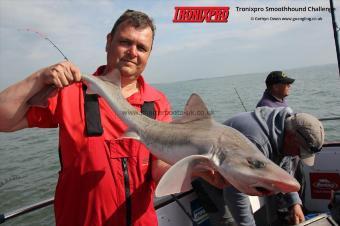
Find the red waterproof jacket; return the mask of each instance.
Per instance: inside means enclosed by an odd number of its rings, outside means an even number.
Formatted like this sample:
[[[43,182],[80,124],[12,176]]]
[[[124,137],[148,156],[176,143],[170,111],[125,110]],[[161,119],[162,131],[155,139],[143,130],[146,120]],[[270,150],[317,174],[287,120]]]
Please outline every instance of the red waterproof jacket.
[[[71,226],[84,225],[89,226],[112,225],[123,226],[127,225],[140,226],[157,226],[157,217],[153,205],[153,196],[155,184],[151,176],[151,163],[152,157],[144,144],[132,139],[117,139],[126,131],[127,127],[110,108],[104,98],[98,97],[100,112],[100,118],[103,130],[103,134],[99,136],[87,136],[85,132],[84,95],[81,82],[61,89],[56,96],[49,98],[48,108],[31,107],[28,112],[27,117],[30,127],[52,128],[59,127],[59,149],[62,165],[55,194],[55,211],[56,225],[65,226]],[[130,104],[140,111],[144,102],[154,102],[154,109],[156,113],[156,120],[165,121],[171,121],[169,103],[163,94],[144,82],[143,77],[139,76],[140,91],[127,99]],[[104,69],[102,65],[95,74],[101,74]]]

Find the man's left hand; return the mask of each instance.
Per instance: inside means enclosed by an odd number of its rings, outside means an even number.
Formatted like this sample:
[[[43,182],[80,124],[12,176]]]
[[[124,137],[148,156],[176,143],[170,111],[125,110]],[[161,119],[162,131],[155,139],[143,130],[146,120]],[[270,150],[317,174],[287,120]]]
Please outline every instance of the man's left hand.
[[[299,224],[305,221],[304,213],[303,212],[302,208],[300,204],[296,204],[289,208],[290,213],[289,218],[289,223],[292,225]]]

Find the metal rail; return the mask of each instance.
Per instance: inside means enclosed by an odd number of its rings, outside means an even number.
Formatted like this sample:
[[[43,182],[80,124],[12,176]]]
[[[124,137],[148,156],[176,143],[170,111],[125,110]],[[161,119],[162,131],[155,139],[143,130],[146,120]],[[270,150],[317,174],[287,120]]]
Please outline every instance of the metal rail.
[[[1,224],[10,219],[33,211],[50,205],[54,203],[54,198],[52,197],[45,200],[29,205],[18,209],[7,213],[1,214],[0,215],[0,224]]]
[[[48,206],[53,204],[54,203],[54,199],[55,198],[51,197],[49,198],[30,205],[5,213],[0,214],[0,225],[8,220],[19,216]],[[192,216],[186,211],[184,206],[182,204],[179,199],[184,197],[192,193],[193,191],[191,190],[187,192],[186,192],[176,195],[171,195],[171,198],[165,200],[164,202],[156,204],[155,207],[156,210],[165,206],[173,202],[176,202],[184,212],[194,225],[197,225]]]
[[[333,116],[335,117],[331,117],[319,118],[320,121],[327,121],[336,120],[340,120],[340,116]]]

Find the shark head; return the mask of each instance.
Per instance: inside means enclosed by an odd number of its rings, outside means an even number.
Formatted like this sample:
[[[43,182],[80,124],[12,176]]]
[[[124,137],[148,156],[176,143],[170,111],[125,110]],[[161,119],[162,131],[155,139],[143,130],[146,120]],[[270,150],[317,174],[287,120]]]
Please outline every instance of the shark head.
[[[295,178],[263,155],[256,146],[251,143],[247,138],[240,133],[233,133],[235,137],[233,138],[235,145],[233,146],[228,143],[228,150],[223,149],[218,151],[213,161],[218,163],[218,171],[235,187],[240,191],[246,194],[259,196],[270,195],[278,193],[285,193],[298,191],[300,189],[300,185]]]

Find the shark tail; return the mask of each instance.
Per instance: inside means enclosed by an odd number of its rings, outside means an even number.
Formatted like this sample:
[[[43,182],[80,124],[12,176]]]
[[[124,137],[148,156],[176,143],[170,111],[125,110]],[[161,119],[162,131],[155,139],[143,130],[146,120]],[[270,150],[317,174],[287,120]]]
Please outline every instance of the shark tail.
[[[155,193],[156,197],[160,197],[172,194],[188,191],[192,189],[191,180],[192,182],[192,173],[195,171],[206,171],[207,169],[212,167],[210,158],[204,155],[192,155],[182,159],[172,166],[170,168],[163,176],[159,182],[156,189]]]

